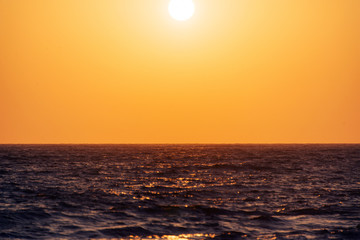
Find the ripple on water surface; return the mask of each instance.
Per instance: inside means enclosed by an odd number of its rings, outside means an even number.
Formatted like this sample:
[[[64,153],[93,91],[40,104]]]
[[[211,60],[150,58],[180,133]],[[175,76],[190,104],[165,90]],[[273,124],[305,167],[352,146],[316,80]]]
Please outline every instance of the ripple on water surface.
[[[39,239],[57,238],[134,239],[338,239],[360,239],[360,145],[355,145],[0,145],[0,238]]]

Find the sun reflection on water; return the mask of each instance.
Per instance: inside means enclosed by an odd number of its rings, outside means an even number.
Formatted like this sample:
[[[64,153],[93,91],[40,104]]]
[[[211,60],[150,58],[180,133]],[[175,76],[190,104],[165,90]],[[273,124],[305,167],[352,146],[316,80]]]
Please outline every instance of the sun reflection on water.
[[[205,234],[200,233],[196,234],[191,234],[171,235],[166,235],[160,236],[156,235],[144,237],[138,236],[130,236],[127,238],[119,238],[122,240],[151,240],[155,239],[166,240],[196,240],[207,239],[211,239],[215,238],[216,235],[214,234]],[[99,239],[102,240],[106,240],[104,239]]]

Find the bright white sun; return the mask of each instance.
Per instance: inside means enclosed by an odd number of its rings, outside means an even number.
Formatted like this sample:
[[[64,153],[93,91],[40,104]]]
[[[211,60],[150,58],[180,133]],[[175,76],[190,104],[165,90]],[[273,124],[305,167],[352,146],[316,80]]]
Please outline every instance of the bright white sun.
[[[193,0],[171,0],[168,7],[169,13],[173,19],[180,21],[184,21],[190,19],[194,14],[195,10],[195,6],[193,2]]]

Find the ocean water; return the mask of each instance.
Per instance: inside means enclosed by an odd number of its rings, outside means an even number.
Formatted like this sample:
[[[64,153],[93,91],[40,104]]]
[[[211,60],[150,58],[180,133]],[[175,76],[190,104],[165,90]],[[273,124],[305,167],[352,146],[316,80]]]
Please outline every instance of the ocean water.
[[[198,239],[360,239],[360,145],[0,145],[0,239],[167,239],[175,240]]]

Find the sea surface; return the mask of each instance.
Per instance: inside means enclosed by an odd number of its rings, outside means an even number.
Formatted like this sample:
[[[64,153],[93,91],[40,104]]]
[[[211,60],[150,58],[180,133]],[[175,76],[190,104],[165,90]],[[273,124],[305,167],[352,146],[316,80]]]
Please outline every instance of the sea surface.
[[[170,240],[205,239],[360,239],[360,145],[0,145],[0,239],[166,239]]]

